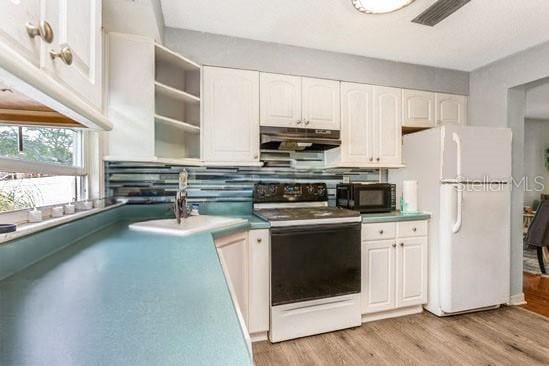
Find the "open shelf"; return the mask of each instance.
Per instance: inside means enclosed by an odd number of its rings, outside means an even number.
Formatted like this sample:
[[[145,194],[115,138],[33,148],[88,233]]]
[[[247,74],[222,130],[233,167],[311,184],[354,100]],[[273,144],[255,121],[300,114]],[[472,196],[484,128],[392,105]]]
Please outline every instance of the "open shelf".
[[[200,127],[193,125],[189,123],[156,114],[155,115],[155,121],[159,123],[167,124],[181,129],[188,133],[195,134],[199,134],[200,132]]]
[[[186,71],[200,71],[200,65],[182,56],[159,44],[155,43],[155,57],[157,61],[165,62],[171,64],[177,65],[178,66]]]
[[[180,90],[159,82],[155,80],[155,93],[166,96],[171,98],[177,100],[187,103],[191,103],[196,104],[200,103],[200,98],[184,91]]]

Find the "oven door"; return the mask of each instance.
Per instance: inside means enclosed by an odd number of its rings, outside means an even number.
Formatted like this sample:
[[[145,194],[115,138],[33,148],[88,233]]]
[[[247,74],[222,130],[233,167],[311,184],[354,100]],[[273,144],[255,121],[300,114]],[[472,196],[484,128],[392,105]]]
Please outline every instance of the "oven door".
[[[390,185],[380,185],[376,184],[372,185],[355,186],[354,191],[354,209],[364,213],[373,212],[387,212],[392,210],[392,191]]]
[[[346,224],[314,225],[275,228],[271,228],[271,302],[272,306],[280,305],[357,293],[361,292],[361,223],[356,223]]]

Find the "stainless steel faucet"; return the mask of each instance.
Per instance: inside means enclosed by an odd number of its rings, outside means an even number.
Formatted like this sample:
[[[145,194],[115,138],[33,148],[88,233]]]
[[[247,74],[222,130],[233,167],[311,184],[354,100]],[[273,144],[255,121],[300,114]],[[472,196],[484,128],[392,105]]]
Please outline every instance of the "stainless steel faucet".
[[[184,168],[179,174],[179,188],[176,194],[174,205],[174,211],[177,223],[180,224],[182,218],[187,218],[189,215],[189,211],[187,205],[187,187],[188,173]]]

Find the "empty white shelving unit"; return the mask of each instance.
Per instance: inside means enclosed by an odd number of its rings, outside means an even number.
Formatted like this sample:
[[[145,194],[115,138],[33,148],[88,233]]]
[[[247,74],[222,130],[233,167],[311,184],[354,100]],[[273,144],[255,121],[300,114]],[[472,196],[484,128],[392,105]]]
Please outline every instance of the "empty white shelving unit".
[[[109,33],[107,61],[109,72],[107,98],[106,103],[109,117],[114,127],[109,137],[108,151],[104,160],[144,161],[155,161],[176,164],[200,164],[201,90],[201,66],[190,60],[145,37],[119,33]]]

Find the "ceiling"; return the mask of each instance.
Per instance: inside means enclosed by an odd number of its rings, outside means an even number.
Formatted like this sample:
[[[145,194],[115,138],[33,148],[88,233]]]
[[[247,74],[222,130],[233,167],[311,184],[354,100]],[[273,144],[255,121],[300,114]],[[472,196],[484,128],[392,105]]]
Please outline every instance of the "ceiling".
[[[357,12],[349,0],[236,0],[224,1],[202,0],[161,0],[162,8],[166,26],[285,44],[333,51],[419,64],[470,71],[501,58],[549,40],[549,0],[473,0],[455,13],[434,27],[429,27],[411,23],[412,19],[436,0],[418,0],[408,7],[394,13],[382,15],[368,15]]]

